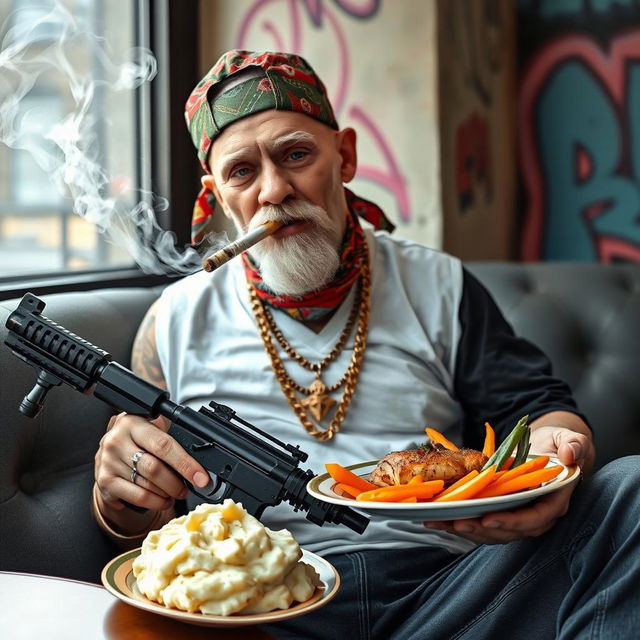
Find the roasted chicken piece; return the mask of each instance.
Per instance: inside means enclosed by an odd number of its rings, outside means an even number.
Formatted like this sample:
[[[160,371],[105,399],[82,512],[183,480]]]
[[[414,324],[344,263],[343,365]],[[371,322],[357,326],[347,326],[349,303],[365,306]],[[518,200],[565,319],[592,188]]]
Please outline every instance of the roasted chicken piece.
[[[427,446],[416,449],[392,452],[383,457],[371,474],[369,480],[378,486],[385,486],[397,484],[405,484],[415,476],[419,475],[423,477],[424,481],[440,479],[447,484],[454,482],[473,470],[480,470],[488,458],[479,451],[471,449],[461,449],[457,451],[452,451],[439,445]]]

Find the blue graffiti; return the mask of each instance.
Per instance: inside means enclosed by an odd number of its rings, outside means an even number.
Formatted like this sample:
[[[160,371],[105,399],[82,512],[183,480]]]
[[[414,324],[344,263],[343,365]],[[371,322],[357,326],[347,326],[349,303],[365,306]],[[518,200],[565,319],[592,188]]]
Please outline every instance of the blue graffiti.
[[[624,126],[625,116],[618,114],[611,100],[587,66],[577,61],[570,61],[558,67],[543,90],[538,101],[535,119],[546,201],[543,259],[598,260],[596,238],[603,236],[616,238],[640,247],[640,181],[640,61],[628,66],[628,83],[626,92],[628,128]],[[588,170],[580,176],[576,157],[578,150],[589,159]],[[630,167],[626,172],[621,166]]]

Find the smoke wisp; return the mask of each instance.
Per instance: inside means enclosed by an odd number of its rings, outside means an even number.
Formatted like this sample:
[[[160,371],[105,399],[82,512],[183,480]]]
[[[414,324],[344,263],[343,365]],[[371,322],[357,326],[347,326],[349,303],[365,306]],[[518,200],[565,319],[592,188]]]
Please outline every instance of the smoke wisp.
[[[161,228],[154,212],[165,210],[169,204],[166,200],[147,191],[130,187],[118,193],[104,164],[97,135],[96,92],[132,92],[152,80],[157,72],[157,62],[151,51],[140,47],[131,48],[121,61],[116,62],[105,39],[91,32],[59,2],[52,10],[33,19],[33,12],[22,20],[13,13],[0,34],[4,34],[0,43],[0,142],[12,148],[26,151],[47,175],[59,194],[72,200],[74,213],[94,224],[113,243],[125,249],[144,272],[182,274],[201,269],[201,257],[194,248],[177,248],[174,234]],[[40,82],[47,80],[50,74],[58,74],[58,84],[68,90],[70,99],[64,101],[72,107],[51,125],[35,111],[21,109],[22,103]],[[78,49],[91,51],[92,61],[89,70],[79,68]],[[43,38],[43,33],[55,34],[55,38]],[[109,126],[108,119],[101,126]]]

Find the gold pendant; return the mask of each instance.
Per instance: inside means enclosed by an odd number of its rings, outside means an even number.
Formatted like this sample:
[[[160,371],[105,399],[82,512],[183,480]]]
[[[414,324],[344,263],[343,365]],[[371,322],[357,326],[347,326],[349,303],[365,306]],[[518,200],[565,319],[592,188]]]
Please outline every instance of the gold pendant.
[[[327,386],[317,377],[309,387],[310,395],[300,402],[311,414],[317,422],[321,422],[326,416],[329,411],[336,403],[327,393]]]

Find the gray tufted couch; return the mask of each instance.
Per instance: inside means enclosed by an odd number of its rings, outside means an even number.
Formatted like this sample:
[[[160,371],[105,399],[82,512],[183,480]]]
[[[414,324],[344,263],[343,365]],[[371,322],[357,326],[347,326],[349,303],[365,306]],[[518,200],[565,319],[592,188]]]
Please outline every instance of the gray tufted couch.
[[[102,566],[117,553],[92,521],[89,504],[93,473],[93,457],[111,411],[101,402],[65,387],[52,390],[41,414],[33,420],[21,416],[16,408],[33,383],[34,371],[17,360],[4,345],[0,344],[0,565],[0,569],[49,574],[98,582]],[[477,263],[468,266],[492,292],[516,331],[539,344],[551,357],[557,374],[569,382],[583,411],[587,414],[595,431],[598,450],[597,466],[617,457],[640,451],[640,265],[552,264],[509,264]],[[116,360],[126,365],[137,325],[161,289],[125,288],[43,296],[47,304],[45,315],[113,354]],[[18,300],[0,302],[0,342],[4,342],[5,322]]]

